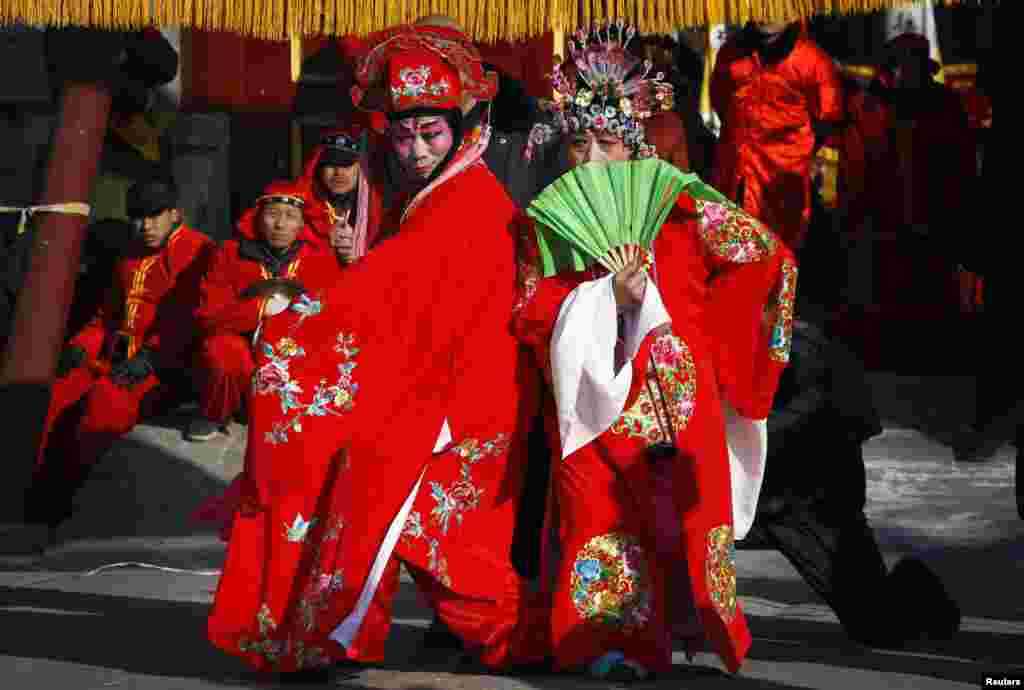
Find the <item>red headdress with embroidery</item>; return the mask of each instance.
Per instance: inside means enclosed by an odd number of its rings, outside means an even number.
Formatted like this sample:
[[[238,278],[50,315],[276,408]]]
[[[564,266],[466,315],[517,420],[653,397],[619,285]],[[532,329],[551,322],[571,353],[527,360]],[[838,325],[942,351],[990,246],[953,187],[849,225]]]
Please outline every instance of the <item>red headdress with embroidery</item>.
[[[375,45],[361,61],[356,70],[356,84],[351,91],[353,103],[361,109],[382,112],[391,119],[451,111],[466,112],[474,101],[491,101],[497,92],[498,79],[496,73],[484,70],[480,53],[464,33],[447,27],[424,24],[399,27],[377,34]],[[489,141],[491,127],[482,123],[470,132],[463,132],[457,149],[443,169],[405,205],[402,219],[409,215],[433,189],[480,161]]]
[[[464,34],[456,30],[437,26],[422,25],[398,27],[378,34],[376,45],[360,62],[356,70],[356,84],[351,91],[353,103],[361,109],[384,112],[391,116],[408,111],[462,109],[472,100],[492,100],[497,91],[497,74],[484,70],[479,52]]]
[[[303,210],[306,206],[306,197],[301,187],[292,181],[274,181],[265,187],[262,195],[257,199],[255,204],[243,213],[236,225],[236,233],[239,237],[252,240],[263,239],[257,227],[258,217],[264,205],[278,203],[287,204]],[[299,234],[297,239],[316,242],[307,223]]]

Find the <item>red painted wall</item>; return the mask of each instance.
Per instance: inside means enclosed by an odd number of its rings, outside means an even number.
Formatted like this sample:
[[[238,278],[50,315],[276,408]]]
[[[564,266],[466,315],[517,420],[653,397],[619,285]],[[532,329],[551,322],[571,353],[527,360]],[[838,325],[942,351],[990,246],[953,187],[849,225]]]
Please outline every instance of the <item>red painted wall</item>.
[[[289,43],[264,41],[248,38],[225,32],[192,31],[189,40],[189,55],[184,66],[188,73],[183,81],[182,108],[188,110],[203,110],[226,109],[236,111],[288,111],[297,86],[291,80]]]
[[[287,41],[275,42],[246,38],[227,32],[191,31],[188,40],[189,54],[183,66],[187,73],[183,78],[182,108],[186,110],[216,110],[289,112],[297,88],[291,79],[290,47]],[[493,63],[510,75],[523,81],[528,92],[537,97],[548,97],[550,89],[545,75],[551,71],[552,37],[548,34],[528,42],[487,44],[479,46],[485,61]],[[329,38],[303,40],[303,54],[308,57],[319,50]]]

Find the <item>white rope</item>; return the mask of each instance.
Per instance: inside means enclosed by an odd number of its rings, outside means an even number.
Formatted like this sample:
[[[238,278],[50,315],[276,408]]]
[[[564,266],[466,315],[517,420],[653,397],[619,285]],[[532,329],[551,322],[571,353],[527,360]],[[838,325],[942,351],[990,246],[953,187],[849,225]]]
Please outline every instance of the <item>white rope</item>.
[[[182,569],[141,562],[130,561],[107,564],[86,572],[80,573],[81,576],[88,577],[96,575],[106,571],[124,567],[134,567],[178,574],[187,574],[205,576],[219,576],[222,570],[216,569],[209,570],[189,569]]]
[[[30,206],[0,206],[0,213],[19,213],[21,217],[18,228],[18,235],[22,235],[27,226],[27,223],[35,213],[42,212],[48,212],[72,215],[79,215],[89,217],[91,210],[89,205],[81,202],[67,202],[55,204]]]

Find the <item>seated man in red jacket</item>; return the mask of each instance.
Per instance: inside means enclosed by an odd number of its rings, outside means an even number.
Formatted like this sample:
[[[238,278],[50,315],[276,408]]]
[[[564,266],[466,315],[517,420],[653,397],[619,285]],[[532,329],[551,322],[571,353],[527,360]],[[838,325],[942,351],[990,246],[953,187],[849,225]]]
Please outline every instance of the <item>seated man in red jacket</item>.
[[[208,272],[202,279],[200,304],[196,316],[203,340],[195,358],[196,377],[200,387],[200,415],[191,422],[186,437],[193,442],[213,439],[240,409],[248,391],[253,368],[251,345],[263,317],[277,313],[283,295],[302,289],[314,292],[337,280],[341,267],[332,250],[314,240],[304,217],[306,197],[294,183],[276,182],[267,187],[255,206],[244,214],[237,226],[237,238],[225,242],[215,255]]]
[[[140,419],[157,413],[180,401],[189,388],[180,373],[190,362],[195,330],[193,314],[198,298],[199,281],[214,244],[206,235],[183,225],[175,183],[171,179],[155,178],[135,184],[127,193],[127,210],[138,232],[117,264],[108,298],[88,324],[71,338],[60,356],[30,499],[26,502],[29,521],[59,524],[70,512],[72,496],[89,471],[119,437],[131,430]]]

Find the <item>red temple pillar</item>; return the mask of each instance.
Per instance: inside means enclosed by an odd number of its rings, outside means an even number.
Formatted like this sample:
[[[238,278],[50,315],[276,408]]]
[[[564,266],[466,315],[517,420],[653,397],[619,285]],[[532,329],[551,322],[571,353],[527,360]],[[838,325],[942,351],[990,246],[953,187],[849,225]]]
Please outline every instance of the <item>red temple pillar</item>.
[[[39,214],[30,265],[19,295],[10,337],[0,363],[0,408],[5,412],[5,448],[0,497],[0,553],[28,552],[39,548],[37,530],[22,525],[25,492],[31,480],[48,405],[56,365],[65,337],[65,325],[78,271],[80,255],[88,219],[84,216],[55,213]],[[59,123],[49,159],[41,205],[88,201],[99,163],[110,111],[111,95],[105,81],[115,61],[117,35],[100,32],[80,32],[65,43],[55,40],[53,49],[64,51],[63,66],[77,58],[94,69],[91,80],[84,75],[85,64],[67,69]],[[82,55],[82,47],[101,45],[105,49]]]

